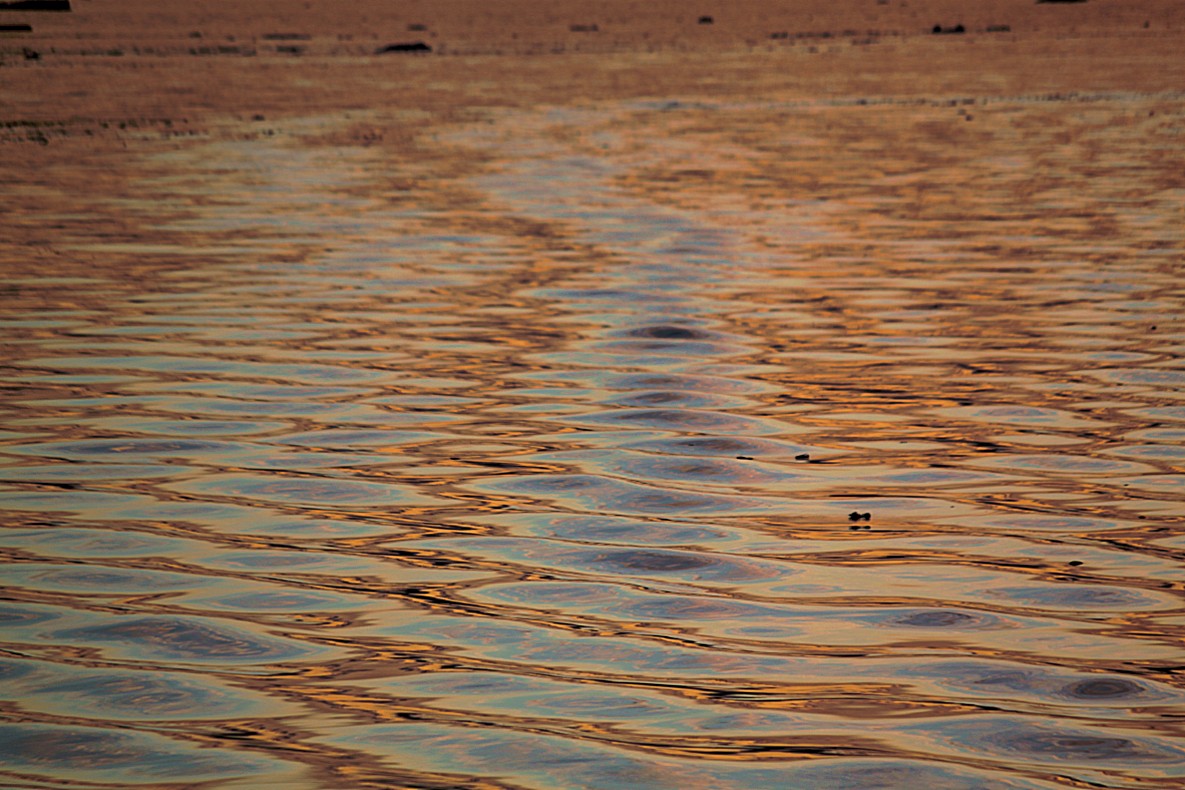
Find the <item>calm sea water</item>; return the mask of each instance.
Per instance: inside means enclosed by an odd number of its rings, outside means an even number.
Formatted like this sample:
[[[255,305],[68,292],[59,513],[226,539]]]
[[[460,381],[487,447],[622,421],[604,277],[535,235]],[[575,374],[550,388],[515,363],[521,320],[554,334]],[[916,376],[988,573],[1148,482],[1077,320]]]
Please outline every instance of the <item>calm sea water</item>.
[[[776,198],[774,161],[796,146],[807,178],[816,149],[798,138],[768,159],[724,144],[754,108],[654,103],[493,117],[440,142],[483,157],[475,175],[434,176],[376,146],[316,144],[300,136],[330,122],[316,118],[265,139],[206,142],[175,150],[145,142],[124,189],[71,214],[39,218],[59,230],[44,249],[3,248],[11,269],[0,298],[8,361],[0,438],[3,571],[0,754],[5,787],[937,788],[1178,787],[1185,781],[1182,578],[1185,418],[1179,197],[1106,120],[1143,110],[1136,97],[1108,97],[1082,110],[1106,115],[1078,154],[1034,153],[1046,106],[1019,100],[999,105],[1000,132],[958,176],[938,153],[928,175],[881,173],[880,189],[834,199],[841,172],[799,201]],[[861,140],[855,112],[926,121],[937,108],[808,107]],[[734,199],[705,196],[731,177]]]

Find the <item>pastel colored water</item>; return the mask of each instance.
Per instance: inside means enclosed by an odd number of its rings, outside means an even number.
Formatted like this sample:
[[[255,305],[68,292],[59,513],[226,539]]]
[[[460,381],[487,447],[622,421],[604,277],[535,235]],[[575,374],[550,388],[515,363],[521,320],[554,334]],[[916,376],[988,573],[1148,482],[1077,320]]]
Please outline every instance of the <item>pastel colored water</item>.
[[[170,147],[145,142],[127,194],[108,194],[45,251],[0,247],[14,273],[0,298],[7,358],[0,454],[4,719],[0,755],[6,786],[673,788],[932,788],[1179,787],[1185,780],[1182,565],[1185,489],[1180,187],[1161,183],[1152,163],[1130,163],[1125,140],[1164,129],[1111,123],[1156,108],[1181,122],[1180,97],[1101,96],[1068,111],[1094,114],[1086,167],[1042,153],[1048,105],[1020,95],[975,109],[988,130],[966,157],[907,133],[955,111],[912,101],[875,107],[821,101],[792,107],[648,102],[490,115],[440,137],[472,170],[401,188],[383,181],[416,165],[383,160],[381,149],[312,138],[337,120],[293,121],[274,137]],[[887,172],[826,173],[806,132],[831,126]],[[786,200],[796,155],[817,178],[812,199]],[[937,201],[908,184],[910,156],[929,162],[926,183],[949,190]],[[765,134],[801,115],[776,152],[741,138]],[[692,148],[714,179],[679,163]]]

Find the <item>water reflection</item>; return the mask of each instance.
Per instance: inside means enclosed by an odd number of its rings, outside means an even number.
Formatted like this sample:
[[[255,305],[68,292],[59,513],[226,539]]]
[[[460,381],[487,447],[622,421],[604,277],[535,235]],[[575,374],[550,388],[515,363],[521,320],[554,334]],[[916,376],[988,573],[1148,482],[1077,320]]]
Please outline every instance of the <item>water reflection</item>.
[[[58,278],[15,278],[0,296],[13,376],[0,443],[5,708],[0,757],[12,782],[196,785],[630,787],[1166,787],[1180,781],[1184,756],[1172,729],[1179,705],[1181,442],[1179,297],[1166,250],[1181,241],[1166,204],[1138,223],[1111,193],[1144,194],[1148,182],[1127,168],[1045,197],[1062,208],[1017,214],[1014,201],[1034,187],[1000,158],[1020,132],[1048,121],[1033,102],[999,100],[1000,134],[972,141],[963,165],[934,156],[933,106],[905,102],[879,109],[819,102],[807,114],[776,106],[635,103],[498,115],[446,137],[474,172],[441,171],[398,212],[376,196],[375,174],[415,165],[401,152],[325,142],[332,119],[305,119],[276,138],[146,150],[137,175],[174,217],[140,222],[126,241],[63,237],[63,249],[88,256],[85,273],[60,260]],[[822,143],[791,151],[769,142],[774,129],[878,151],[901,172],[845,174]],[[1065,228],[1099,203],[1135,235],[1099,238]],[[909,174],[938,168],[925,183],[976,187],[931,200]],[[675,142],[690,140],[717,178],[694,176]],[[1121,96],[1092,106],[1118,119],[1151,100]],[[854,113],[894,112],[881,141]],[[1128,150],[1101,122],[1099,153]],[[151,270],[151,292],[128,280],[130,264]],[[123,209],[96,202],[95,223]]]
[[[255,665],[310,658],[320,653],[332,652],[311,646],[291,638],[258,633],[203,617],[156,616],[128,618],[91,613],[87,619],[98,624],[59,629],[37,634],[36,639],[53,644],[78,644],[99,647],[103,654],[126,659],[171,662],[206,662],[219,665],[233,664],[241,662]]]
[[[278,760],[255,754],[229,754],[200,749],[160,735],[107,728],[21,724],[0,724],[0,756],[9,770],[24,774],[53,776],[64,782],[124,784],[158,786],[162,783],[198,781],[230,781],[244,778],[285,777],[291,782],[294,773]]]

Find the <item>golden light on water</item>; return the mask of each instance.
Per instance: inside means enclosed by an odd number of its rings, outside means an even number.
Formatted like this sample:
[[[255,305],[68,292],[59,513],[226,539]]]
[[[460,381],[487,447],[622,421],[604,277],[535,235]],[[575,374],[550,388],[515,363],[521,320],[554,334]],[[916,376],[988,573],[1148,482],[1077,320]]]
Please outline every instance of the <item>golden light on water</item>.
[[[34,29],[1,33],[0,318],[5,346],[0,457],[4,713],[0,725],[0,771],[13,787],[574,787],[1175,787],[1180,783],[1182,470],[1181,286],[1184,100],[1173,69],[1182,27],[1170,4],[913,3],[684,6],[356,4],[355,19],[278,1],[215,13],[179,4],[77,4],[69,14],[3,12]],[[373,54],[404,38],[431,42],[432,54]]]

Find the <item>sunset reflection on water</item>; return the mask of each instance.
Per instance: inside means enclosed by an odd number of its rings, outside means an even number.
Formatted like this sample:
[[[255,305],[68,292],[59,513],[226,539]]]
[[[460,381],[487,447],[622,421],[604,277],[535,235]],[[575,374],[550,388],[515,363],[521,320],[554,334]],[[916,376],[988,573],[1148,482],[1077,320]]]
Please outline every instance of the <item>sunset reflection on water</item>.
[[[0,465],[5,625],[0,670],[7,691],[0,760],[13,786],[88,786],[545,787],[1171,787],[1182,781],[1181,711],[1182,383],[1180,172],[1162,163],[1170,123],[1181,123],[1180,95],[1121,93],[1083,97],[864,102],[606,101],[561,109],[493,110],[443,129],[435,141],[460,165],[428,176],[358,135],[391,121],[380,112],[279,122],[277,135],[170,147],[143,142],[135,201],[108,193],[41,251],[0,248],[11,262],[0,304],[8,357]]]

